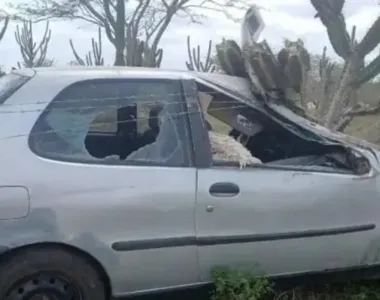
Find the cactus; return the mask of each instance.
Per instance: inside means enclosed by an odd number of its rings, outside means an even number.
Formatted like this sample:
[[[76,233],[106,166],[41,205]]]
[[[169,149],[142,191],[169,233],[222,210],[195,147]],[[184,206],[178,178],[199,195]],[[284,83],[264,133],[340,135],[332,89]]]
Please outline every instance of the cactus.
[[[6,16],[4,22],[3,26],[0,31],[0,41],[2,40],[5,34],[9,24],[10,19],[8,15],[7,18]]]
[[[380,73],[380,54],[367,65],[364,65],[365,57],[380,44],[380,36],[378,33],[380,30],[380,17],[374,22],[360,42],[357,42],[355,36],[356,28],[354,27],[350,35],[347,31],[344,17],[342,13],[342,8],[344,4],[344,0],[337,1],[339,5],[331,0],[310,0],[317,12],[317,16],[326,28],[330,42],[334,50],[345,61],[345,66],[338,83],[336,89],[331,98],[331,103],[327,112],[324,125],[329,128],[333,128],[341,130],[344,128],[339,123],[349,124],[345,121],[344,123],[341,119],[352,118],[354,114],[351,111],[350,116],[344,113],[349,107],[358,107],[361,103],[357,103],[356,94],[357,90],[365,83],[371,80]]]
[[[276,99],[279,101],[284,101],[284,99],[291,98],[286,103],[289,108],[305,116],[305,110],[295,102],[294,96],[301,93],[301,86],[306,76],[304,73],[310,69],[310,56],[300,41],[294,42],[287,41],[285,48],[281,50],[276,57],[268,44],[265,40],[260,43],[255,42],[241,50],[237,43],[231,40],[224,40],[216,46],[218,59],[222,70],[229,75],[250,78],[252,85],[252,89],[255,94],[260,93],[270,95],[270,99]]]
[[[198,44],[197,48],[191,48],[190,37],[189,35],[187,38],[187,47],[189,62],[186,62],[186,67],[187,65],[188,70],[193,71],[205,72],[209,72],[211,73],[215,71],[215,66],[212,61],[211,56],[212,45],[212,41],[210,39],[208,48],[207,55],[204,62],[201,61],[200,52],[200,47]]]
[[[23,60],[23,65],[26,67],[38,67],[43,66],[46,58],[47,51],[48,45],[50,41],[51,35],[51,31],[49,28],[49,22],[46,23],[45,31],[43,36],[39,44],[36,43],[33,38],[33,27],[31,21],[24,21],[22,29],[17,25],[15,33],[15,37],[16,41],[19,46]]]
[[[126,50],[125,61],[127,66],[144,67],[148,67],[159,68],[161,64],[163,56],[163,49],[156,49],[153,47],[149,46],[148,42],[144,42],[135,36],[134,32],[134,28],[132,24],[128,24],[126,32],[126,44],[125,46]]]
[[[351,34],[347,32],[345,19],[342,13],[345,0],[310,0],[317,12],[315,17],[320,19],[326,29],[332,48],[344,61],[344,67],[339,78],[333,79],[333,72],[337,71],[336,65],[327,58],[325,46],[319,62],[319,78],[318,85],[322,93],[321,98],[316,101],[308,98],[308,83],[310,79],[311,61],[310,56],[301,40],[293,41],[285,40],[285,47],[275,56],[265,40],[260,43],[251,40],[243,45],[243,50],[232,40],[224,40],[216,46],[218,60],[223,71],[229,75],[248,77],[255,93],[260,92],[267,101],[277,101],[282,103],[306,117],[310,117],[315,122],[315,117],[306,116],[306,111],[310,102],[315,104],[316,110],[316,118],[326,127],[337,130],[343,130],[354,116],[359,114],[372,113],[379,110],[366,107],[358,103],[357,94],[358,89],[365,83],[371,80],[380,73],[380,54],[366,66],[364,62],[367,55],[380,44],[380,17],[376,20],[359,43],[356,39],[356,27],[353,27]]]
[[[302,93],[302,86],[306,85],[307,78],[307,74],[311,68],[310,63],[310,56],[304,45],[303,41],[299,38],[297,41],[293,42],[285,38],[285,46],[278,54],[277,58],[285,74],[289,81],[290,86],[298,93]]]
[[[1,27],[0,34],[0,41],[2,40],[7,30],[9,23],[10,18],[7,16],[5,19],[5,21],[2,28]],[[4,75],[5,75],[5,73],[1,67],[0,69],[0,77]]]
[[[144,43],[143,58],[142,66],[146,67],[150,67],[159,68],[161,64],[163,56],[163,49],[161,49],[155,50],[146,43]]]
[[[98,31],[98,39],[97,43],[93,37],[92,40],[92,53],[90,50],[86,55],[85,60],[82,59],[79,55],[75,49],[72,39],[71,38],[69,42],[73,53],[78,64],[83,66],[87,65],[88,66],[100,66],[104,65],[104,59],[102,56],[102,40],[101,29],[99,26]]]
[[[333,73],[336,67],[336,63],[332,62],[327,56],[326,52],[328,47],[324,46],[322,54],[318,62],[318,71],[320,83],[321,92],[323,99],[317,102],[313,101],[317,110],[317,115],[320,119],[325,114],[329,104],[331,103],[331,95],[332,89],[335,83],[333,79]]]
[[[244,62],[241,50],[237,43],[233,40],[227,40],[223,39],[221,43],[216,45],[217,58],[221,68],[227,75],[242,77],[248,77],[247,72],[245,69]]]
[[[159,68],[161,64],[163,56],[163,49],[156,50],[151,47],[147,43],[137,39],[138,41],[129,43],[126,48],[127,52],[125,61],[126,61],[126,66]]]

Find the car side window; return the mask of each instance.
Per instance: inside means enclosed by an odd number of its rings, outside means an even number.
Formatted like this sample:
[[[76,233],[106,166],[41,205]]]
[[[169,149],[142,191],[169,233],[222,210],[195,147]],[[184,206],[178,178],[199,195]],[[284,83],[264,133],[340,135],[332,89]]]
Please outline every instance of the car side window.
[[[95,80],[78,82],[64,89],[46,108],[37,121],[29,137],[29,143],[31,148],[37,155],[57,160],[101,164],[128,164],[182,167],[189,165],[189,158],[185,117],[183,113],[182,99],[180,82],[171,80],[130,79],[126,80],[108,79],[110,80]]]

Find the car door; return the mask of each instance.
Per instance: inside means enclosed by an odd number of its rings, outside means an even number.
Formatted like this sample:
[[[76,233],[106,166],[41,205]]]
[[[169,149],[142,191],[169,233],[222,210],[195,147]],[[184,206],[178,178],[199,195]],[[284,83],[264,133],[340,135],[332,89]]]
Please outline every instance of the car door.
[[[369,243],[375,236],[374,230],[379,206],[375,181],[360,180],[354,175],[317,172],[313,170],[260,165],[241,169],[230,164],[216,165],[211,160],[210,143],[206,138],[198,140],[194,148],[199,156],[203,155],[204,160],[199,162],[197,173],[196,220],[196,231],[200,272],[203,281],[208,281],[213,267],[220,266],[247,267],[254,271],[270,275],[282,275],[353,267],[363,261]],[[191,122],[203,122],[202,116],[195,120],[194,113]],[[363,198],[362,193],[365,189],[368,197]]]
[[[187,127],[185,123],[181,98],[180,81],[149,78],[141,79],[128,77],[74,81],[70,83],[54,97],[58,91],[51,88],[46,90],[39,99],[41,104],[53,101],[47,106],[29,114],[24,126],[29,126],[33,115],[37,120],[29,137],[29,145],[32,152],[25,156],[27,143],[22,138],[11,140],[4,152],[12,150],[14,154],[7,162],[11,166],[15,164],[13,157],[18,157],[18,164],[27,166],[23,176],[17,175],[17,182],[28,187],[32,191],[30,219],[41,210],[46,212],[42,215],[54,214],[52,218],[40,220],[38,224],[48,222],[51,229],[43,232],[34,221],[22,234],[27,235],[27,230],[33,237],[40,231],[39,240],[63,242],[88,252],[98,260],[108,273],[114,295],[192,284],[198,281],[197,259],[196,255],[194,214],[196,171],[188,154]],[[112,108],[140,105],[149,108],[161,103],[163,115],[156,142],[142,146],[143,133],[139,135],[141,147],[122,160],[116,155],[108,157],[96,157],[90,154],[98,151],[89,148],[84,139],[91,127],[88,121],[117,122],[110,117],[119,114],[108,114],[109,118],[96,116]],[[126,119],[118,122],[142,122],[137,127],[149,126],[146,114],[139,119]],[[36,77],[29,85],[31,90],[41,85],[43,81]],[[114,126],[103,126],[99,123],[98,131],[116,130]],[[95,142],[93,147],[106,147],[108,142]],[[25,98],[26,92],[18,96]],[[127,135],[137,135],[127,131]]]

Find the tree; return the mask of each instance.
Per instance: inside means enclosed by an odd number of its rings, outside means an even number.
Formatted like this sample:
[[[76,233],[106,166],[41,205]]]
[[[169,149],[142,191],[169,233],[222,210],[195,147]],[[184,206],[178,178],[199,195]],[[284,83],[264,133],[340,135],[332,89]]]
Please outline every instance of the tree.
[[[186,67],[187,65],[188,70],[193,71],[207,72],[211,72],[211,73],[215,71],[215,65],[213,64],[211,52],[212,50],[212,42],[210,39],[207,54],[204,62],[201,60],[200,47],[198,44],[197,48],[191,48],[190,37],[189,35],[187,38],[187,47],[189,62],[186,62]]]
[[[159,44],[166,30],[175,16],[185,18],[191,22],[200,23],[205,16],[201,11],[217,11],[225,13],[230,18],[234,18],[229,12],[232,8],[243,9],[247,9],[246,0],[223,0],[219,1],[209,0],[134,0],[135,7],[131,10],[126,7],[126,0],[34,0],[16,6],[19,14],[30,17],[37,21],[55,18],[64,19],[80,19],[90,23],[95,24],[104,28],[108,39],[115,46],[115,65],[135,65],[134,54],[137,50],[141,51],[142,41],[144,42],[145,56],[150,57],[149,62],[157,65],[157,61],[151,62],[155,56],[158,60],[162,54],[159,48]]]
[[[19,46],[23,61],[22,63],[18,63],[19,67],[23,66],[28,68],[35,67],[44,67],[51,66],[55,61],[46,58],[47,51],[51,36],[51,31],[49,28],[49,22],[46,22],[45,32],[41,40],[38,44],[34,41],[33,32],[33,28],[32,21],[24,21],[23,25],[21,30],[18,24],[15,32],[15,37],[16,41]]]

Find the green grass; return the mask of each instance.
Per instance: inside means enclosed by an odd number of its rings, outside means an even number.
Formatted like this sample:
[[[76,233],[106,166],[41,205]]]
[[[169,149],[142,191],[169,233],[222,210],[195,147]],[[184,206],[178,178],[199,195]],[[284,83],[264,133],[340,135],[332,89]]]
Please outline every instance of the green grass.
[[[329,284],[320,284],[308,285],[290,288],[286,290],[277,288],[275,284],[271,282],[264,277],[255,275],[250,271],[226,268],[217,268],[212,271],[212,276],[214,284],[213,292],[210,300],[380,300],[380,281],[370,281],[363,283],[348,283],[328,285]]]

